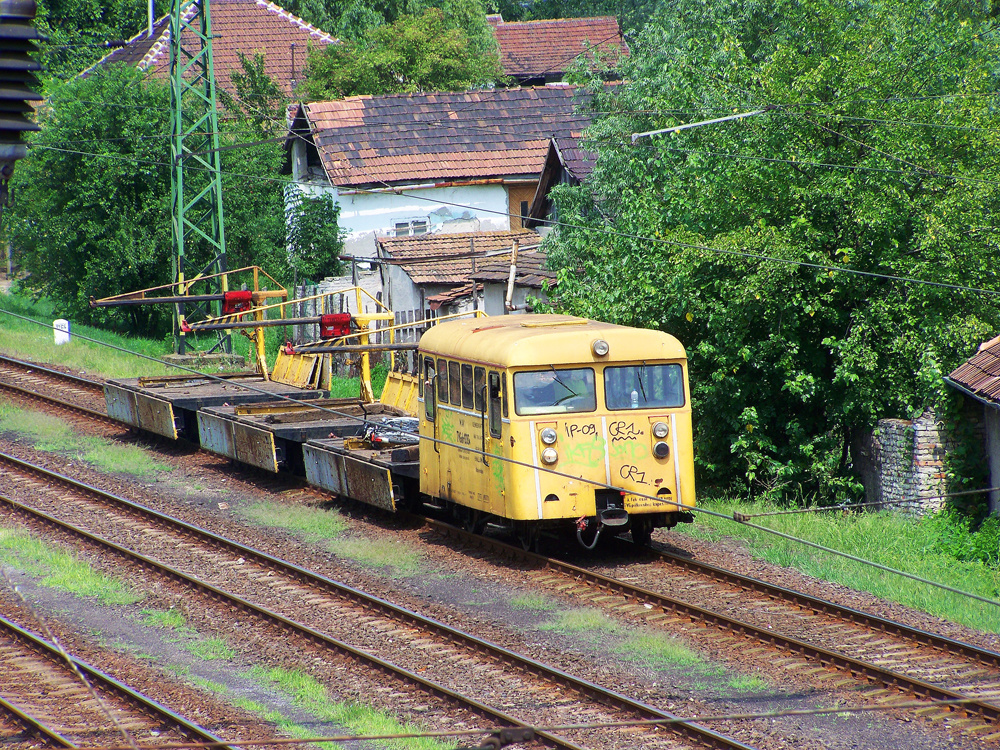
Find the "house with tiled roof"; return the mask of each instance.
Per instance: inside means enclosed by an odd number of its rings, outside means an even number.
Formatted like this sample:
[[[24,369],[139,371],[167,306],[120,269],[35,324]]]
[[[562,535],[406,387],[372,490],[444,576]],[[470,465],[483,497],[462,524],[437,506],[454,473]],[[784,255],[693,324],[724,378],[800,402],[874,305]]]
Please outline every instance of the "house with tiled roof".
[[[483,287],[479,283],[474,289],[470,280],[479,268],[489,266],[494,259],[505,259],[508,268],[513,245],[528,249],[536,248],[542,238],[532,230],[450,233],[376,238],[376,247],[383,269],[383,300],[396,313],[414,311],[414,317],[422,319],[436,315],[462,311],[483,305]]]
[[[351,97],[341,100],[298,105],[294,114],[286,167],[300,191],[333,194],[340,207],[340,224],[345,233],[345,250],[352,255],[375,255],[374,237],[400,237],[457,232],[517,231],[539,197],[539,181],[555,142],[562,159],[562,179],[573,183],[586,178],[592,167],[594,157],[579,144],[590,120],[586,110],[591,98],[586,90],[563,85],[448,93],[426,93]]]
[[[539,20],[522,22],[505,22],[500,14],[487,16],[496,37],[504,72],[521,85],[538,85],[562,80],[568,70],[579,64],[581,58],[591,68],[602,62],[613,69],[622,57],[630,53],[615,16]]]
[[[964,394],[973,401],[982,405],[985,446],[990,476],[989,486],[993,488],[1000,487],[1000,335],[980,345],[975,355],[948,375],[945,380],[949,385]],[[989,505],[992,513],[1000,512],[1000,490],[994,490],[989,493]]]
[[[291,97],[297,84],[302,81],[309,46],[320,47],[337,42],[335,38],[299,18],[275,3],[264,0],[212,0],[211,5],[214,67],[217,85],[233,94],[231,73],[242,71],[239,54],[250,57],[263,52],[265,56],[265,71],[281,88],[286,95]],[[155,22],[151,36],[147,29],[134,36],[122,47],[105,56],[82,75],[99,66],[117,62],[134,65],[165,79],[169,74],[170,38],[169,16],[164,16]]]

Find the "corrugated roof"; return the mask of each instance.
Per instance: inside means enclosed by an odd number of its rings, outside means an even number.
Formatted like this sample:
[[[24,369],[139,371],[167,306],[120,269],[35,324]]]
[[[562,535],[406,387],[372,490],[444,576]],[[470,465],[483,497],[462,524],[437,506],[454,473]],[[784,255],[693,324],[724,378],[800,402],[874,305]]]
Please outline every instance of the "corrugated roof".
[[[545,282],[553,282],[556,278],[556,272],[546,269],[546,254],[539,250],[529,250],[523,253],[519,252],[517,257],[515,281],[517,285],[535,288],[541,288]],[[487,259],[477,264],[477,271],[471,275],[472,280],[479,281],[505,282],[509,279],[510,261],[510,255],[505,255]]]
[[[406,237],[377,239],[379,254],[401,268],[415,284],[446,284],[451,285],[468,284],[472,270],[473,247],[478,269],[479,265],[488,262],[484,257],[486,253],[510,248],[515,238],[521,246],[529,246],[540,242],[539,234],[531,231],[507,232],[449,233]]]
[[[591,62],[595,61],[595,50],[608,64],[615,65],[621,57],[628,54],[628,48],[622,37],[617,19],[613,16],[545,20],[522,22],[504,22],[499,15],[487,17],[494,29],[501,55],[502,66],[506,74],[521,79],[563,75],[581,55]]]
[[[302,80],[309,45],[320,46],[336,42],[335,38],[306,22],[274,3],[263,0],[212,0],[211,7],[213,39],[213,54],[217,85],[233,92],[231,72],[242,70],[237,53],[250,57],[259,52],[265,53],[265,70],[289,97],[293,94],[294,85]],[[169,73],[170,36],[168,16],[163,16],[155,23],[153,36],[149,37],[145,30],[129,40],[128,44],[104,57],[93,67],[114,62],[122,62],[145,69],[152,69],[157,76],[166,77]]]
[[[557,138],[567,161],[567,169],[580,180],[590,172],[594,157],[577,145],[591,119],[582,111],[589,105],[590,95],[585,89],[566,86],[552,86],[449,93],[426,93],[352,97],[342,100],[302,105],[329,180],[333,185],[357,187],[403,182],[407,183],[534,176],[540,175],[551,139]]]
[[[966,390],[983,399],[1000,405],[1000,335],[980,346],[977,354],[955,370],[949,375],[949,379]]]

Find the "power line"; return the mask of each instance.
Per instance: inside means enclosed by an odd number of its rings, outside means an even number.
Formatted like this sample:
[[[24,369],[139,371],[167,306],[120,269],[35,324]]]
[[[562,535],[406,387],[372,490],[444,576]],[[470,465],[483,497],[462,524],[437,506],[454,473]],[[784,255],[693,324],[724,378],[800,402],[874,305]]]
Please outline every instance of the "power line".
[[[651,237],[604,227],[598,228],[556,220],[543,219],[538,221],[547,226],[594,232],[608,236],[713,253],[726,256],[758,261],[766,261],[789,266],[808,268],[829,273],[841,273],[876,279],[1000,297],[1000,291],[958,284],[941,282],[785,258],[747,251],[727,249],[657,237]],[[395,194],[409,199],[507,217],[518,217],[521,215],[498,210],[482,208],[410,193],[400,188]],[[147,160],[139,160],[117,154],[96,154],[42,146],[33,147],[100,158],[119,158],[124,160],[160,166],[170,166],[166,163]],[[298,184],[290,180],[229,172],[220,172],[225,176],[274,182],[283,185]],[[338,188],[363,193],[378,194],[382,191],[348,186],[333,186]]]
[[[772,529],[736,519],[732,516],[695,506],[682,506],[687,510],[730,521],[738,522],[745,526],[886,572],[995,606],[1000,608],[1000,601],[985,597],[862,558]],[[271,400],[279,400],[306,406],[322,412],[367,426],[377,425],[366,417],[344,412],[309,401],[266,390],[244,383],[234,383],[216,375],[201,372],[193,368],[164,360],[76,333],[77,338],[163,365],[196,375],[201,379],[211,380],[262,395]],[[579,482],[580,477],[555,469],[488,452],[437,437],[417,434],[417,439],[466,452],[487,460],[494,459],[510,465],[542,472],[552,476]],[[675,501],[666,501],[661,497],[635,492],[635,496],[665,506],[679,507],[680,497]],[[50,324],[0,308],[4,314],[49,329]],[[586,483],[597,488],[617,491],[621,489],[603,481],[587,479]]]

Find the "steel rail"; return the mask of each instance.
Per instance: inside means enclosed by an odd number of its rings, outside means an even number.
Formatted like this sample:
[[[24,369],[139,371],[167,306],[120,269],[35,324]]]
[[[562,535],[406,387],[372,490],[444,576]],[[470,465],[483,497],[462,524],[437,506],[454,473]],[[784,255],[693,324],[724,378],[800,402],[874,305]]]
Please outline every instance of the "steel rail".
[[[447,625],[277,558],[94,487],[0,452],[0,462],[96,497],[119,508],[172,528],[191,537],[275,569],[298,580],[445,638],[465,648],[470,648],[528,673],[575,691],[614,709],[630,712],[646,720],[662,719],[676,721],[679,717],[511,651]],[[486,717],[510,726],[525,727],[520,720],[341,641],[154,560],[7,497],[0,496],[0,501],[20,512],[31,515],[49,525],[98,545],[109,548],[151,570],[198,589],[213,599],[227,603],[304,637],[377,667],[382,672],[415,684],[423,690],[461,704]],[[695,723],[670,724],[668,729],[701,747],[752,750],[749,746]],[[556,747],[584,750],[575,744],[555,735],[536,731],[537,736]]]
[[[424,519],[429,526],[444,534],[499,551],[508,557],[533,563],[537,567],[553,571],[597,589],[617,594],[638,604],[649,604],[665,613],[677,615],[738,635],[754,639],[764,644],[813,661],[826,668],[837,669],[887,688],[906,691],[918,698],[933,700],[955,700],[968,701],[956,709],[991,723],[1000,723],[1000,706],[981,699],[971,699],[962,693],[914,678],[847,655],[834,651],[716,612],[569,563],[526,551],[499,541],[471,533],[450,524],[432,519]]]
[[[220,743],[221,747],[236,750],[239,744],[226,742],[206,729],[172,711],[153,699],[140,693],[99,669],[76,657],[70,656],[73,666],[89,680],[122,697],[156,720],[164,722],[178,729],[184,736],[193,741],[209,743]],[[24,642],[57,662],[65,664],[66,656],[58,647],[0,615],[0,628],[15,638]],[[76,745],[56,734],[54,738],[66,747],[76,747]],[[29,721],[36,722],[30,716]]]
[[[1000,653],[917,628],[886,618],[816,597],[706,563],[682,557],[666,550],[652,549],[651,552],[668,563],[696,573],[758,593],[764,594],[773,599],[782,600],[818,614],[833,616],[881,632],[909,640],[920,646],[933,648],[946,653],[976,661],[986,666],[1000,669]]]
[[[41,372],[48,376],[63,380],[68,381],[76,385],[98,391],[103,391],[103,383],[99,381],[59,371],[46,366],[33,362],[16,358],[9,355],[0,354],[0,363],[12,365]]]
[[[29,732],[59,747],[72,748],[78,748],[77,744],[64,737],[41,720],[27,713],[12,703],[0,697],[0,710],[11,717]]]

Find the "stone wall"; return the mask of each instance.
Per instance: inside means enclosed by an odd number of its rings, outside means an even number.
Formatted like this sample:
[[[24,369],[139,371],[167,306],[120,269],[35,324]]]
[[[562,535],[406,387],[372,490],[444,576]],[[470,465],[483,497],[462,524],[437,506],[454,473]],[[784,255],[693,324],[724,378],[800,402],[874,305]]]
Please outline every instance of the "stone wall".
[[[940,497],[949,491],[946,470],[946,458],[955,445],[945,426],[930,408],[915,420],[881,419],[873,431],[856,436],[851,447],[854,468],[865,488],[866,502],[876,503],[911,514],[934,512],[945,504],[946,498]],[[977,430],[982,430],[982,420],[974,410],[966,410],[962,418],[971,420]]]

